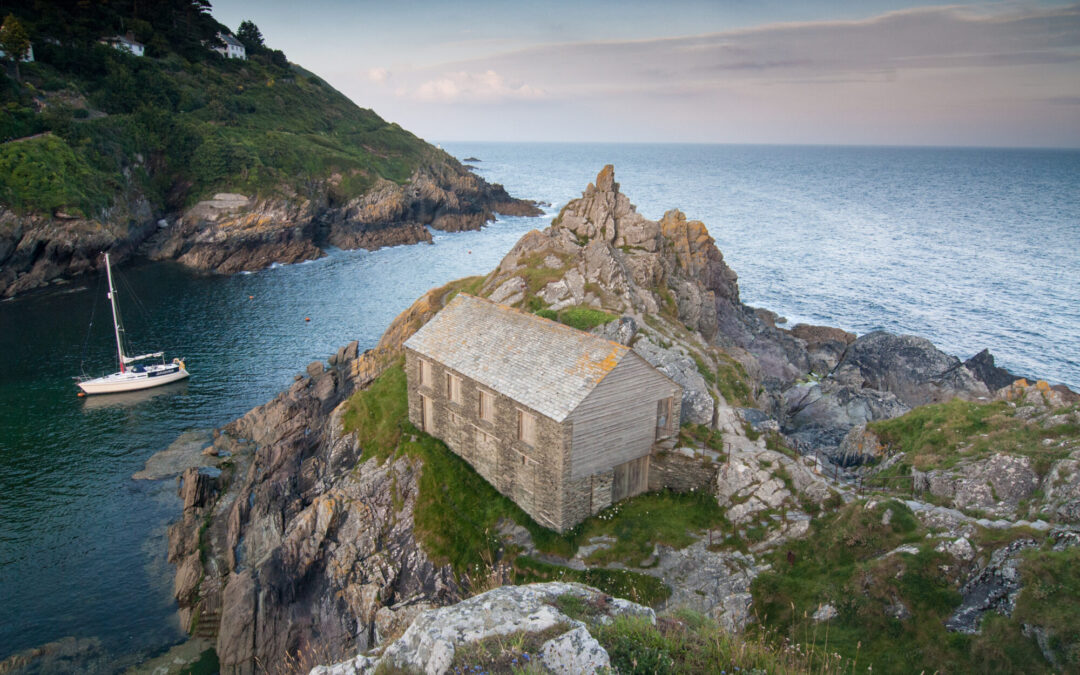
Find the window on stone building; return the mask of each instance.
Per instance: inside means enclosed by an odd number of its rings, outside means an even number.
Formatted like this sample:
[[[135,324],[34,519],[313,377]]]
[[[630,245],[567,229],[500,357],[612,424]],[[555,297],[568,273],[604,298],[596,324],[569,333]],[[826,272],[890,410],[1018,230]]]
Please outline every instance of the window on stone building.
[[[449,400],[454,403],[462,403],[462,378],[447,372],[446,387],[446,395]]]
[[[519,409],[518,412],[518,432],[517,436],[519,440],[531,446],[535,445],[536,425],[536,420],[534,415]]]
[[[671,397],[657,401],[656,438],[660,438],[669,434],[672,430],[671,410],[673,401]]]
[[[433,385],[433,376],[431,363],[425,359],[420,359],[419,362],[420,382],[420,386],[429,387]]]
[[[495,419],[494,406],[494,395],[481,389],[478,392],[478,414],[481,420],[494,423]]]

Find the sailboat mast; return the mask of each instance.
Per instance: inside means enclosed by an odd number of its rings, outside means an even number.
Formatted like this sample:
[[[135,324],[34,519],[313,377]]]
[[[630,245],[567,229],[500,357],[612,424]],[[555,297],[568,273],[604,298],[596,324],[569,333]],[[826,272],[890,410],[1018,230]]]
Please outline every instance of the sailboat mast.
[[[125,372],[124,356],[120,333],[119,323],[116,305],[115,292],[113,284],[109,254],[105,252],[105,258],[109,290],[108,296],[110,300],[113,320],[120,367],[120,372]]]

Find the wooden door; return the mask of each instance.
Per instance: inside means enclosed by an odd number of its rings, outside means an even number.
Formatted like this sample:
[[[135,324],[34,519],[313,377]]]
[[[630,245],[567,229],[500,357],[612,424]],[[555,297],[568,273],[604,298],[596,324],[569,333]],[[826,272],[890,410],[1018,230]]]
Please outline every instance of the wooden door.
[[[647,491],[648,479],[649,456],[645,456],[625,463],[615,467],[612,488],[612,503]]]
[[[421,395],[421,426],[423,431],[429,433],[434,433],[434,423],[433,400],[427,396]]]

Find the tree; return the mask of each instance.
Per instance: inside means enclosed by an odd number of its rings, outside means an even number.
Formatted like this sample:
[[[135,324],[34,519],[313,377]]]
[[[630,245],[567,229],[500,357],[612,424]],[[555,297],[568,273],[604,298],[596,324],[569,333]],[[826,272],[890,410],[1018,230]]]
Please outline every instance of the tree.
[[[6,58],[14,62],[16,80],[21,81],[19,69],[19,62],[27,57],[30,47],[30,42],[28,34],[20,22],[13,15],[8,14],[0,28],[0,47],[5,53]]]
[[[264,46],[264,39],[259,29],[252,21],[244,20],[240,24],[236,34],[237,38],[244,44],[246,49],[253,52]]]

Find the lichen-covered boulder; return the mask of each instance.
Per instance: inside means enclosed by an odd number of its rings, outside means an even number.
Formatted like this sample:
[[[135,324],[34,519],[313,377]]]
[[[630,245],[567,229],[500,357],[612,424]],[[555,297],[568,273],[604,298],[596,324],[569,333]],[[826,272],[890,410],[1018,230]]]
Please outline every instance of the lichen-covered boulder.
[[[331,666],[319,666],[311,671],[311,675],[354,675],[374,672],[379,669],[440,675],[448,671],[459,647],[495,636],[507,636],[523,632],[541,632],[564,624],[567,630],[544,644],[541,653],[544,665],[554,672],[589,673],[609,667],[608,655],[589,633],[585,624],[566,615],[555,605],[561,596],[574,596],[597,610],[596,621],[603,623],[619,616],[641,616],[655,623],[655,613],[651,609],[622,599],[612,598],[593,588],[577,583],[551,582],[521,586],[503,586],[450,606],[421,612],[401,637],[388,645],[378,657],[362,656]]]

